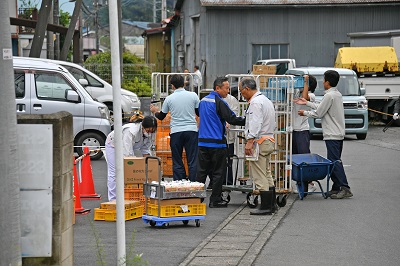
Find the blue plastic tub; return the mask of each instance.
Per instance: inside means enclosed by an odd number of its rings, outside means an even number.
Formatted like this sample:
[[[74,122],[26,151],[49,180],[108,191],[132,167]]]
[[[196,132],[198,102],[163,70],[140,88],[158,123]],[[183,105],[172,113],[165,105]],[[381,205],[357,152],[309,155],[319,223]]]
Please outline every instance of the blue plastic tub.
[[[283,88],[287,89],[288,88],[291,81],[291,79],[290,78],[278,77],[268,78],[268,87],[277,88]],[[304,77],[302,76],[294,76],[293,79],[294,84],[293,85],[294,88],[303,88],[304,86]]]
[[[271,89],[265,88],[267,89],[260,89],[260,92],[264,95],[269,99],[274,102],[277,101],[282,102],[286,101],[286,93],[284,89],[279,89],[277,88]]]
[[[292,179],[296,181],[312,181],[321,180],[330,174],[332,163],[333,162],[317,154],[296,154],[292,156]]]

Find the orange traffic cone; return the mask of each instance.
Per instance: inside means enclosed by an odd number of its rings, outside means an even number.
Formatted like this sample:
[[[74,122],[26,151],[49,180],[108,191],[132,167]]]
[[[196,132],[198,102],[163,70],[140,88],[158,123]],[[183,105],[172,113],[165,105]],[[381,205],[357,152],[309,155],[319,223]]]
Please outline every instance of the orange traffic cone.
[[[74,168],[73,178],[74,180],[74,193],[75,201],[74,199],[75,210],[75,214],[84,215],[84,214],[88,214],[90,211],[90,209],[84,209],[81,204],[79,189],[79,182],[78,180],[79,178],[77,174],[75,158],[73,158]]]
[[[96,193],[94,187],[94,185],[92,173],[92,169],[90,159],[89,149],[88,147],[84,147],[84,154],[86,155],[82,160],[82,164],[81,175],[82,179],[80,185],[80,195],[81,199],[92,200],[99,200],[101,199],[101,195]]]

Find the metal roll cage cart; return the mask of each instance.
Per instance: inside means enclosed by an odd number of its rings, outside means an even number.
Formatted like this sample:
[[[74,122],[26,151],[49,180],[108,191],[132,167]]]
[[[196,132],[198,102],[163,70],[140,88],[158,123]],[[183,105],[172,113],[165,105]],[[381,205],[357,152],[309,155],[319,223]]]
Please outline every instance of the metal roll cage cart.
[[[227,74],[231,87],[238,86],[241,79],[248,77],[254,78],[261,93],[270,99],[274,106],[276,114],[275,118],[277,125],[274,135],[275,141],[274,151],[271,155],[270,165],[272,174],[274,178],[277,195],[277,204],[281,207],[285,207],[288,194],[292,192],[291,183],[291,171],[292,167],[290,163],[292,154],[292,124],[293,98],[294,88],[304,84],[300,84],[304,80],[299,80],[295,77],[291,75],[273,75],[261,74],[257,75],[245,74]],[[245,143],[239,133],[243,133],[244,129],[233,129],[238,134],[235,143],[235,156],[232,157],[236,162],[235,176],[233,185],[224,185],[223,190],[228,192],[233,191],[241,191],[247,194],[247,205],[251,208],[257,207],[258,203],[258,196],[255,192],[255,188],[254,183],[248,184],[252,179],[251,172],[246,162],[244,154],[244,147]],[[248,103],[243,99],[238,89],[238,98],[240,105],[240,115],[244,115]],[[224,200],[230,201],[229,192],[228,195],[224,195]],[[237,181],[243,184],[237,185]],[[241,177],[237,178],[238,172]]]

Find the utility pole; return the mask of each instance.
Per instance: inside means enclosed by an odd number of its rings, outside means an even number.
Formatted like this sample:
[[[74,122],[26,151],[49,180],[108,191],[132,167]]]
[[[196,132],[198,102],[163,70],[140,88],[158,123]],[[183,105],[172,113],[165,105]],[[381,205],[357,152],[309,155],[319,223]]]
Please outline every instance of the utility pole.
[[[70,23],[65,39],[62,49],[61,48],[60,59],[58,60],[66,61],[67,59],[68,52],[71,44],[72,39],[76,24],[77,23],[81,8],[82,2],[82,0],[76,0],[75,6],[74,9]]]
[[[161,7],[161,20],[163,20],[167,18],[167,13],[166,4],[166,0],[162,0]]]
[[[117,184],[116,185],[116,199],[117,217],[116,221],[117,233],[117,261],[118,265],[125,266],[126,262],[125,214],[124,207],[124,183],[123,174],[124,168],[123,164],[122,143],[122,123],[121,100],[121,90],[115,89],[113,92],[114,127],[115,139],[115,155],[116,177]],[[111,54],[112,72],[113,88],[121,88],[121,71],[120,52],[118,18],[118,0],[110,0],[109,5],[110,38],[111,42]]]
[[[33,57],[40,58],[40,56],[47,26],[50,13],[52,5],[52,0],[42,0],[42,2],[40,10],[40,15],[37,22],[33,39],[30,52],[29,57]]]
[[[51,31],[47,31],[47,58],[50,59],[54,59],[54,33]],[[48,22],[49,24],[53,24],[53,16],[49,16],[49,20]],[[58,0],[54,0],[54,2],[56,1]],[[54,9],[54,8],[55,7],[51,8]],[[54,15],[54,10],[53,13]]]
[[[153,23],[156,23],[157,19],[157,0],[153,0]]]
[[[98,9],[99,4],[98,0],[95,0],[94,4],[95,12],[95,33],[96,49],[96,54],[100,53],[99,52],[99,45],[100,47],[99,38],[99,28],[98,17],[98,13],[99,7]]]
[[[0,156],[1,160],[0,165],[0,228],[0,260],[2,265],[22,265],[21,250],[20,208],[20,188],[18,166],[17,131],[17,124],[15,98],[15,91],[11,37],[10,26],[9,1],[0,1],[0,41],[0,82],[2,89],[0,100],[0,121],[2,126],[0,128]]]
[[[60,10],[59,7],[59,0],[52,0],[54,1],[53,14],[53,24],[58,25],[59,25]],[[60,33],[56,33],[56,37],[54,47],[54,59],[55,59],[59,60],[60,56]]]

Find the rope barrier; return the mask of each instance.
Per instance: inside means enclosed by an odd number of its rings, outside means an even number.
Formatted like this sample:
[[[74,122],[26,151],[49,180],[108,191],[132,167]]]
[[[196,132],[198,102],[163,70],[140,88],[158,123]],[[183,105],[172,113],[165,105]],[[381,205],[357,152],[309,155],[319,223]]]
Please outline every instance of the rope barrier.
[[[75,164],[81,161],[81,159],[82,161],[84,157],[89,156],[90,156],[91,153],[95,153],[100,152],[105,150],[105,148],[102,148],[98,149],[90,150],[88,151],[90,152],[83,154],[75,159]]]
[[[369,108],[368,109],[368,110],[376,113],[383,114],[381,115],[393,116],[393,114],[390,114],[386,113],[376,110]]]

